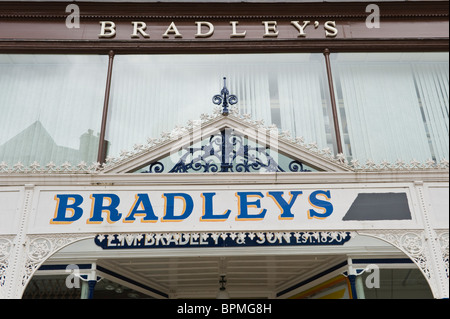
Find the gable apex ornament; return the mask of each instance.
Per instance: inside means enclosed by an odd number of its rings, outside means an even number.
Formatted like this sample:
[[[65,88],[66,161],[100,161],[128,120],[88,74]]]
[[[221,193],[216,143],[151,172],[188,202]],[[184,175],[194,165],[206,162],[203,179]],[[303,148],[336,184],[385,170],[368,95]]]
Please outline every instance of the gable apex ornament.
[[[220,94],[216,95],[214,95],[212,100],[214,104],[218,105],[222,105],[222,115],[226,116],[229,114],[228,105],[232,106],[233,105],[237,103],[238,101],[237,97],[234,95],[230,95],[230,93],[226,86],[226,77],[223,78],[224,84]]]
[[[257,141],[262,137],[269,141],[277,141],[273,150],[300,162],[315,170],[322,171],[339,172],[352,171],[351,166],[334,157],[330,148],[319,149],[316,143],[305,144],[303,138],[295,138],[287,131],[280,132],[275,125],[265,126],[263,121],[254,121],[249,114],[241,115],[236,106],[230,106],[228,110],[228,115],[224,116],[222,107],[216,107],[212,114],[201,114],[200,120],[188,121],[186,126],[177,126],[170,132],[163,132],[158,139],[149,139],[150,143],[146,145],[138,145],[133,150],[121,153],[119,157],[108,157],[100,173],[110,174],[119,173],[132,173],[162,158],[163,153],[168,155],[175,150],[188,148],[193,143],[199,142],[199,140],[194,141],[189,138],[195,137],[203,139],[226,129],[234,130],[237,134],[241,134],[250,140]],[[302,170],[299,168],[294,168],[293,172]]]

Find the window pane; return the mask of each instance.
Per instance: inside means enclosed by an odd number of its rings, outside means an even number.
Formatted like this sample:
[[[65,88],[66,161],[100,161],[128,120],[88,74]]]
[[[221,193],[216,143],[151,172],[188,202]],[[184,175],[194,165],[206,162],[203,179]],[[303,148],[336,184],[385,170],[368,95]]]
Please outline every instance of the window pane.
[[[185,125],[187,121],[199,119],[202,113],[212,113],[215,106],[212,102],[212,97],[220,92],[223,86],[223,77],[227,77],[227,86],[230,92],[238,97],[237,105],[242,113],[250,113],[255,120],[264,120],[265,125],[276,124],[280,129],[290,131],[293,136],[304,137],[306,143],[316,142],[319,148],[329,147],[333,151],[332,127],[330,127],[330,110],[323,54],[264,54],[254,55],[176,55],[116,56],[114,63],[108,128],[106,136],[109,143],[108,155],[117,156],[123,150],[131,150],[134,144],[143,143],[150,137],[159,137],[162,132],[170,131],[178,125]]]
[[[438,160],[449,157],[449,74],[448,53],[340,53],[333,56],[332,69],[341,122],[341,131],[345,145],[345,154],[364,163],[369,159],[378,162],[385,160],[391,162],[399,160],[409,161],[416,160],[424,162],[429,159]]]
[[[52,162],[59,165],[66,161],[73,164],[77,164],[84,160],[88,165],[97,160],[98,145],[106,80],[108,56],[48,55],[16,55],[2,54],[0,58],[0,108],[2,115],[0,119],[0,162],[4,161],[10,166],[20,161],[23,165],[28,165],[36,161],[42,166]]]
[[[419,269],[380,269],[379,287],[368,288],[368,285],[364,284],[364,294],[366,299],[432,299],[433,297],[428,283]],[[373,273],[364,273],[362,276],[362,282],[364,283],[368,282],[373,285]]]

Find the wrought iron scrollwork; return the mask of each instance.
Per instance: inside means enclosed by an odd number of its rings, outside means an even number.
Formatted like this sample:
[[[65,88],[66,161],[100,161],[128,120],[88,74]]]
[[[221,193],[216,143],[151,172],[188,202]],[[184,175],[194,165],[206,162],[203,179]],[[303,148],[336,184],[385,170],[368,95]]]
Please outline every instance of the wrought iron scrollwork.
[[[304,167],[303,163],[297,160],[291,161],[284,170],[271,155],[269,147],[252,146],[244,136],[236,134],[232,129],[224,129],[219,134],[211,136],[206,144],[198,147],[193,146],[182,150],[182,154],[176,164],[166,170],[163,163],[159,161],[150,164],[148,170],[143,173],[160,173],[164,172],[173,173],[202,172],[253,172],[257,171],[272,172],[283,172],[287,171],[294,172],[306,172],[311,171]]]
[[[219,105],[223,104],[222,105],[223,108],[222,113],[225,116],[229,114],[228,105],[233,105],[237,103],[238,101],[237,96],[233,95],[230,95],[228,90],[226,86],[226,77],[223,78],[224,82],[224,86],[221,91],[221,94],[215,95],[214,95],[212,100],[214,104]]]
[[[157,162],[150,164],[149,168],[148,173],[160,173],[164,172],[164,165],[160,162]]]
[[[292,172],[306,172],[310,170],[304,169],[303,165],[300,161],[294,160],[293,161],[289,163],[289,170]]]
[[[143,171],[143,173],[161,173],[165,172],[172,173],[203,172],[253,172],[257,171],[272,172],[286,172],[271,155],[269,148],[250,145],[249,141],[243,136],[234,133],[232,129],[224,129],[219,134],[210,136],[207,144],[202,146],[196,147],[193,146],[182,150],[178,162],[169,169],[166,169],[163,163],[159,161],[150,164],[147,171]],[[214,96],[212,100],[214,104],[223,106],[222,115],[226,116],[229,113],[228,106],[236,104],[238,100],[235,95],[230,95],[226,85],[226,77],[223,77],[224,85],[220,94]],[[310,170],[304,168],[302,163],[296,160],[294,160],[289,163],[287,170],[294,172],[306,172]]]

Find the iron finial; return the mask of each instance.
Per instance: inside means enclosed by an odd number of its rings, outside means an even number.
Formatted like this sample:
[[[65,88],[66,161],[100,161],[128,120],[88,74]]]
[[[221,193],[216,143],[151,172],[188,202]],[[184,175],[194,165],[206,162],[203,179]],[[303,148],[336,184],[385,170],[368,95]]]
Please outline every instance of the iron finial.
[[[228,105],[233,105],[237,103],[238,101],[237,97],[234,95],[229,95],[229,92],[226,86],[226,77],[223,78],[224,82],[224,85],[221,91],[221,94],[215,95],[212,100],[214,104],[219,105],[223,104],[222,105],[223,109],[221,114],[225,116],[229,114]]]

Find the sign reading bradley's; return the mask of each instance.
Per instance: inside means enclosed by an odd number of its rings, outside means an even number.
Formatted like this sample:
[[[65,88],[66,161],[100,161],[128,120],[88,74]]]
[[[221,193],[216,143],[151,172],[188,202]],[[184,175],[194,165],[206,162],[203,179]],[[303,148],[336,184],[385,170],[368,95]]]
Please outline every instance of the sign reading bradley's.
[[[199,215],[201,211],[200,222],[222,222],[228,220],[234,211],[236,221],[256,221],[263,220],[267,214],[277,214],[279,220],[292,220],[294,216],[293,206],[302,195],[304,191],[269,191],[265,194],[259,191],[243,191],[234,193],[235,198],[223,197],[220,201],[229,205],[225,210],[220,211],[214,210],[214,200],[217,194],[216,192],[203,192],[199,194],[200,202],[194,201],[193,195],[185,192],[165,192],[161,194],[147,192],[134,194],[134,202],[128,207],[119,208],[122,197],[114,193],[91,193],[88,198],[76,193],[66,194],[56,194],[54,198],[56,202],[55,216],[50,220],[50,224],[69,224],[84,218],[87,224],[100,224],[106,221],[111,224],[120,222],[127,223],[134,223],[179,222],[190,218],[194,211]],[[306,214],[309,219],[315,218],[322,219],[329,217],[333,212],[333,206],[331,200],[331,192],[327,190],[316,190],[308,194],[306,200],[309,204],[309,208],[296,212]],[[265,197],[270,198],[277,207],[277,211],[268,212],[268,208],[260,201]],[[154,207],[154,200],[161,196],[164,201],[163,207]],[[90,201],[90,210],[87,214],[82,206],[85,201]],[[196,208],[196,202],[202,206]]]
[[[309,34],[309,32],[320,31],[321,37],[330,38],[335,38],[338,34],[338,29],[335,21],[286,21],[280,24],[276,21],[261,21],[260,27],[251,24],[248,34],[245,24],[240,26],[239,21],[229,21],[228,27],[223,22],[218,25],[220,29],[218,38],[226,38],[230,39],[237,38],[281,38],[287,36],[293,38],[306,38]],[[123,28],[130,39],[148,39],[158,37],[163,39],[202,38],[216,38],[214,34],[217,24],[208,21],[182,22],[177,22],[177,24],[173,21],[164,26],[157,23],[148,25],[142,21],[131,21],[131,24],[118,26],[114,21],[100,21],[100,32],[97,37],[105,39],[115,38],[119,31]],[[186,37],[185,29],[191,31]]]
[[[288,232],[361,229],[379,227],[417,227],[408,186],[387,188],[376,184],[363,187],[328,185],[256,185],[213,185],[209,186],[193,185],[130,186],[48,187],[37,187],[33,202],[32,215],[28,225],[30,233],[98,233],[110,234],[114,233],[209,232]]]

